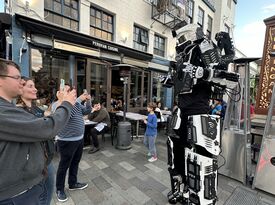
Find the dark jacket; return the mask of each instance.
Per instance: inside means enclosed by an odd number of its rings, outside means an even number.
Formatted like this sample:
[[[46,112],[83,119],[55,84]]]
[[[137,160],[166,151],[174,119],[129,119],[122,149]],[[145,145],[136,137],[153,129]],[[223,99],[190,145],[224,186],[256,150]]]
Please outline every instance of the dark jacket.
[[[109,127],[111,126],[110,117],[108,111],[107,112],[106,108],[102,108],[99,110],[89,114],[88,117],[89,120],[96,122],[101,122],[107,124],[108,128]]]
[[[39,183],[43,178],[42,172],[44,167],[45,158],[44,157],[44,153],[42,149],[41,142],[51,138],[57,134],[57,133],[67,122],[71,113],[72,105],[67,102],[63,102],[53,115],[47,117],[39,118],[31,114],[0,97],[0,201],[11,197]]]

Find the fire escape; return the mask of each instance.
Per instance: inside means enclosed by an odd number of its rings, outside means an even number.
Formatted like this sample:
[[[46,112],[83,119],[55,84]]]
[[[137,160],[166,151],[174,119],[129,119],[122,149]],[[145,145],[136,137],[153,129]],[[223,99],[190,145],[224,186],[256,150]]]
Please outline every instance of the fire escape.
[[[150,17],[154,20],[150,27],[153,27],[154,22],[158,22],[165,26],[166,26],[166,28],[163,32],[168,28],[172,29],[175,25],[185,20],[185,9],[184,0],[153,0],[152,3],[152,13],[151,11],[152,17]]]

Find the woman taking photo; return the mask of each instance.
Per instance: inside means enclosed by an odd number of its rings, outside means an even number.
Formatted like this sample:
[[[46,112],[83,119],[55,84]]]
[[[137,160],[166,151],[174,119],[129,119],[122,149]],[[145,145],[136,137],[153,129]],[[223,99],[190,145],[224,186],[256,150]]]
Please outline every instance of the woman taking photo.
[[[37,90],[35,87],[34,81],[30,78],[24,77],[21,78],[25,81],[25,83],[22,89],[22,95],[18,98],[17,102],[17,106],[20,107],[25,110],[40,118],[40,117],[44,117],[45,113],[44,111],[37,106],[36,105],[34,101],[37,99]],[[47,191],[47,205],[50,205],[52,197],[54,184],[54,173],[55,171],[52,163],[51,163],[54,153],[54,144],[53,140],[49,140],[42,143],[41,144],[42,150],[40,151],[43,151],[45,156],[45,166],[43,172],[44,177],[45,175],[45,187]]]

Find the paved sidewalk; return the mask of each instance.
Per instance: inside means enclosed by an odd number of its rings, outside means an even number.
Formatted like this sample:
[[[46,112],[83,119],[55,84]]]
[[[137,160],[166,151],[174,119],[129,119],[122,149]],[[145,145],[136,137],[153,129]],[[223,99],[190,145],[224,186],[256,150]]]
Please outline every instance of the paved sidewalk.
[[[147,152],[140,139],[134,139],[131,150],[118,150],[111,146],[110,138],[106,135],[106,141],[103,148],[99,152],[92,154],[88,154],[88,148],[85,147],[78,176],[80,182],[89,182],[89,187],[84,190],[70,191],[66,189],[69,199],[67,202],[63,203],[57,201],[55,193],[52,205],[113,205],[140,205],[144,204],[149,205],[153,204],[164,205],[168,204],[166,195],[170,190],[170,180],[167,168],[166,135],[160,134],[157,139],[158,160],[152,163],[148,162]],[[234,191],[236,187],[244,187],[241,183],[226,177],[219,175],[218,188],[218,205],[223,205]],[[262,204],[275,205],[275,196],[248,188],[245,189],[253,192],[257,195],[261,197]],[[58,164],[58,155],[54,160],[55,168]]]

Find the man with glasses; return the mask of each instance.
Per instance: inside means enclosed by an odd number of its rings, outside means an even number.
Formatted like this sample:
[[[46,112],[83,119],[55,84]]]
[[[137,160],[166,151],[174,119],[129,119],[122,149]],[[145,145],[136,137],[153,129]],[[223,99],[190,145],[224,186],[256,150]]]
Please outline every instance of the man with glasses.
[[[48,199],[44,183],[45,175],[45,161],[44,150],[42,149],[41,142],[54,137],[57,133],[67,122],[71,113],[72,107],[75,101],[75,90],[61,93],[62,103],[57,109],[55,113],[48,117],[38,118],[22,109],[16,107],[11,101],[21,94],[24,82],[21,78],[19,66],[11,61],[0,59],[0,154],[0,205],[4,205],[11,204],[16,205],[20,204],[35,205],[46,204]]]

